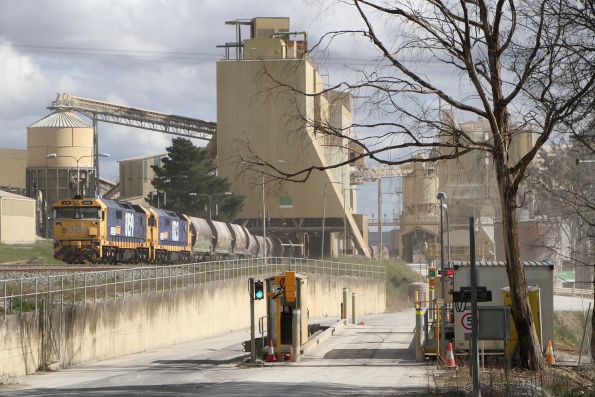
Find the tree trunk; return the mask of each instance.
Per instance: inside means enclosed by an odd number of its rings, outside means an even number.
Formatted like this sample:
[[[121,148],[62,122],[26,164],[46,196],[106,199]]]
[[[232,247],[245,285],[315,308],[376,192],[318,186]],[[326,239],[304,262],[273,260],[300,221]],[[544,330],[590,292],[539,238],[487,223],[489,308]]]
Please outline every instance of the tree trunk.
[[[520,257],[520,249],[517,225],[516,193],[506,166],[496,170],[501,204],[503,238],[507,272],[512,299],[512,314],[516,327],[519,343],[520,367],[535,370],[543,369],[545,364],[540,343],[536,332],[529,302],[525,273]]]
[[[591,334],[591,340],[590,344],[591,350],[591,355],[593,363],[595,363],[595,306],[594,304],[591,308],[591,323],[592,327]],[[594,268],[593,283],[593,289],[594,299],[595,297],[595,270]],[[592,247],[592,242],[589,242],[589,252],[591,251]],[[582,350],[582,345],[581,348]]]

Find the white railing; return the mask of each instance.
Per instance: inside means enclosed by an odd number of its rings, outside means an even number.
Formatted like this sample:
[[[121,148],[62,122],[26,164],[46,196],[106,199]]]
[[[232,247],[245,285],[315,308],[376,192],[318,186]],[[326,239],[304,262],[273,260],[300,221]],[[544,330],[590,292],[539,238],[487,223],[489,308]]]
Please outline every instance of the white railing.
[[[206,262],[166,266],[134,267],[94,272],[76,272],[63,274],[0,280],[0,312],[4,316],[39,310],[43,302],[62,307],[72,304],[112,300],[140,294],[159,293],[214,282],[258,276],[267,277],[287,271],[292,270],[302,274],[319,274],[331,276],[344,276],[386,280],[386,269],[382,266],[307,259],[290,258],[253,258],[249,259]]]

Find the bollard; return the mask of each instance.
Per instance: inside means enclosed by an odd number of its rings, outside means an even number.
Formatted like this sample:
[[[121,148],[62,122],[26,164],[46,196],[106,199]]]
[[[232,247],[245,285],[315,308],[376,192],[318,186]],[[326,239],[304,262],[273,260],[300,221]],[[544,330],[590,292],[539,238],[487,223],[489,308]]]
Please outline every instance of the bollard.
[[[419,303],[420,302],[416,302],[416,326],[415,330],[416,350],[416,361],[421,362],[425,361],[424,353],[423,348],[422,334],[423,322],[423,311]]]
[[[356,293],[352,293],[352,324],[356,325]]]
[[[348,290],[347,288],[343,288],[343,314],[342,319],[347,319],[348,307]]]
[[[292,361],[297,363],[300,359],[301,337],[301,316],[300,309],[294,307],[292,317]]]
[[[343,319],[344,317],[344,305],[342,301],[340,304],[340,318]]]

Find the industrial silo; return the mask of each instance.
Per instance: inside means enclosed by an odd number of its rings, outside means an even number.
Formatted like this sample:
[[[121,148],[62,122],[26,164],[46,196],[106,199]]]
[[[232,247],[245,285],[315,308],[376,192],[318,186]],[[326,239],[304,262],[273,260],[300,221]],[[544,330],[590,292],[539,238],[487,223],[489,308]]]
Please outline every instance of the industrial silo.
[[[394,236],[401,258],[409,262],[413,261],[415,256],[418,261],[428,245],[435,241],[437,232],[436,203],[436,197],[438,190],[438,180],[435,167],[431,164],[425,163],[415,163],[410,165],[411,172],[403,177],[403,213],[400,220],[400,229]]]
[[[47,235],[46,226],[50,218],[52,203],[57,200],[71,198],[78,193],[84,196],[94,191],[92,174],[93,170],[93,128],[70,111],[58,111],[49,115],[27,127],[27,196],[38,199],[38,224],[40,234]]]

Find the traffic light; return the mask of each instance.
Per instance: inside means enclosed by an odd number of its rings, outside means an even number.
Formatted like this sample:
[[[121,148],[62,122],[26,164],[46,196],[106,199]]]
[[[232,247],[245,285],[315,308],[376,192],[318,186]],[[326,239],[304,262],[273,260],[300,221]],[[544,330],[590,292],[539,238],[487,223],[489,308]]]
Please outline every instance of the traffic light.
[[[262,281],[255,281],[254,284],[254,300],[260,300],[264,298],[264,285]]]

